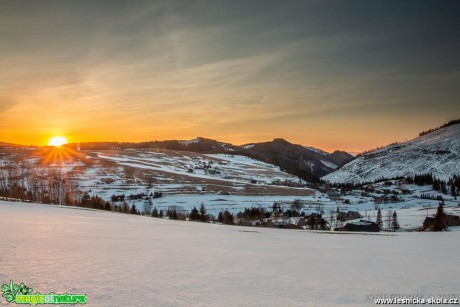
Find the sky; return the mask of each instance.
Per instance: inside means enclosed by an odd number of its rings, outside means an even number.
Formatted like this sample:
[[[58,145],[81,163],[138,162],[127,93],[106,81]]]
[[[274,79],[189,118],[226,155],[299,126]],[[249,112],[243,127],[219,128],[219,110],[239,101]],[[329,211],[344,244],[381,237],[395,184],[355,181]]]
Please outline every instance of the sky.
[[[237,144],[272,140],[281,137],[291,142],[330,151],[338,149],[356,152],[415,137],[420,132],[460,117],[460,1],[257,1],[210,1],[115,1],[12,1],[0,0],[0,142],[45,145],[52,136],[64,135],[72,142],[101,141],[141,141],[206,137]]]

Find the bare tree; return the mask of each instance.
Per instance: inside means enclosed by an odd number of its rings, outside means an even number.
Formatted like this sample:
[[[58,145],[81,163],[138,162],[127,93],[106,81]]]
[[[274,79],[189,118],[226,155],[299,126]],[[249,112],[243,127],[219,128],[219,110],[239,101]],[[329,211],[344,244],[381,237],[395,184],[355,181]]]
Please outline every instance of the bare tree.
[[[386,220],[387,226],[387,230],[390,231],[391,229],[392,222],[393,218],[393,214],[392,210],[389,210],[387,213]]]
[[[336,228],[338,227],[333,227],[333,225],[336,226],[338,225],[335,225],[337,220],[335,211],[334,210],[330,210],[329,218],[329,222],[331,229],[331,230],[335,228]]]

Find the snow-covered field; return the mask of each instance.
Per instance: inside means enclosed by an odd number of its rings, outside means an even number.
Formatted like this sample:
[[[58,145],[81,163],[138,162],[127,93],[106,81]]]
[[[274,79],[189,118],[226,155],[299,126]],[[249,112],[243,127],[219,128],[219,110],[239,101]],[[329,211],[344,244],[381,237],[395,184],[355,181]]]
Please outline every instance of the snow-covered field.
[[[280,171],[279,167],[240,155],[216,154],[202,154],[186,152],[179,152],[164,150],[160,151],[150,150],[126,150],[113,154],[97,153],[98,158],[114,161],[119,165],[132,167],[140,169],[164,172],[177,175],[203,179],[221,179],[233,182],[249,181],[254,180],[261,183],[270,183],[276,180],[282,181],[286,180],[299,181],[298,177]]]
[[[419,186],[411,184],[402,186],[411,191],[410,195],[397,195],[403,201],[383,203],[376,205],[373,198],[374,194],[366,196],[360,196],[361,190],[355,190],[339,198],[334,198],[318,191],[310,195],[302,196],[286,196],[276,195],[254,196],[198,194],[194,195],[167,195],[161,198],[153,200],[153,206],[165,211],[171,206],[185,209],[188,213],[193,207],[197,207],[202,203],[206,206],[208,213],[217,216],[219,212],[227,210],[235,214],[247,208],[256,207],[263,207],[270,211],[274,202],[279,203],[284,210],[290,209],[293,202],[299,199],[303,204],[303,211],[308,214],[322,210],[326,220],[331,212],[336,212],[338,206],[341,211],[357,211],[366,219],[376,222],[377,206],[381,208],[384,221],[389,210],[396,211],[400,225],[402,230],[412,230],[421,226],[425,218],[434,216],[439,200],[421,199],[420,195],[424,193],[438,195],[440,192],[433,191],[430,186]],[[446,213],[460,216],[460,201],[454,200],[449,195],[444,195]],[[137,208],[143,209],[143,199],[135,202]],[[390,189],[395,189],[397,185],[393,185]],[[349,204],[344,204],[345,200],[349,200]],[[383,185],[378,183],[376,187]]]
[[[81,189],[108,200],[113,195],[161,192],[166,195],[222,194],[243,195],[281,195],[300,196],[312,194],[312,190],[283,186],[285,182],[296,184],[302,184],[306,183],[297,177],[282,171],[276,166],[243,156],[226,154],[211,154],[207,155],[190,152],[151,149],[149,150],[130,150],[95,152],[89,152],[88,160],[92,166],[85,167],[77,166],[67,173],[67,177],[77,181]]]
[[[0,201],[0,282],[23,282],[37,293],[86,293],[89,306],[374,306],[373,298],[394,295],[417,295],[422,296],[452,295],[459,296],[460,282],[458,276],[459,232],[439,233],[405,233],[369,235],[238,227],[157,219],[146,217],[57,206],[6,202]],[[1,305],[9,305],[1,298]]]
[[[325,218],[330,221],[330,215],[337,211],[359,211],[364,218],[371,221],[376,221],[377,207],[381,208],[384,218],[389,210],[396,210],[402,230],[410,230],[420,227],[427,216],[433,216],[439,201],[419,198],[423,194],[440,195],[429,186],[416,186],[394,181],[390,187],[384,187],[383,183],[375,184],[376,193],[363,193],[363,190],[348,191],[345,195],[334,189],[325,190],[296,187],[299,179],[282,171],[276,166],[242,156],[227,154],[206,155],[197,153],[166,150],[146,149],[142,150],[115,150],[82,152],[63,160],[48,160],[48,164],[26,151],[20,160],[12,154],[3,156],[1,161],[3,178],[8,178],[8,167],[13,166],[16,170],[15,178],[20,178],[23,167],[19,162],[25,160],[27,169],[38,174],[35,179],[46,178],[39,175],[54,170],[70,182],[69,187],[77,201],[86,193],[100,196],[106,201],[110,201],[112,195],[125,195],[129,206],[135,205],[140,211],[144,211],[145,196],[129,197],[131,195],[149,195],[156,192],[162,192],[162,197],[150,199],[152,206],[164,212],[173,208],[178,212],[189,212],[192,208],[205,204],[208,213],[217,217],[220,212],[226,210],[236,214],[246,208],[263,207],[271,211],[272,205],[276,202],[285,210],[290,209],[294,201],[299,200],[303,205],[302,211],[306,214],[322,212]],[[446,202],[446,211],[455,215],[460,215],[459,201],[453,200],[450,195],[442,195]],[[398,195],[398,201],[385,201],[377,204],[376,199],[384,197],[384,189],[390,189]],[[27,179],[23,180],[15,179],[16,184],[27,184],[34,181]],[[400,194],[403,189],[409,190],[410,194]],[[290,183],[295,186],[287,186],[279,185]],[[114,204],[121,205],[123,201],[119,201]]]

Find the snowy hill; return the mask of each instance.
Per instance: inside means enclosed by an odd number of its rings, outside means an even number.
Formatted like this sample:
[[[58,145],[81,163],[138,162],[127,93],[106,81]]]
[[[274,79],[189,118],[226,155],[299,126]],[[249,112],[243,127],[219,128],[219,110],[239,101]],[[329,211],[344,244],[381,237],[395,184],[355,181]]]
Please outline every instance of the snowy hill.
[[[184,222],[108,212],[65,207],[0,201],[0,231],[2,235],[0,253],[0,283],[24,283],[36,293],[54,293],[87,294],[87,307],[96,306],[376,306],[374,299],[400,295],[416,295],[426,297],[457,294],[460,287],[457,266],[460,247],[458,243],[460,232],[442,233],[406,233],[370,235],[239,227],[191,222]],[[4,297],[0,297],[0,305],[9,306]]]
[[[334,183],[347,182],[371,182],[383,178],[394,178],[402,176],[411,176],[430,172],[438,178],[445,180],[455,173],[460,174],[460,124],[454,124],[428,133],[412,140],[404,143],[392,145],[365,154],[348,163],[338,170],[323,177],[324,180]]]
[[[157,141],[137,143],[84,143],[80,146],[86,150],[128,149],[147,149],[152,148],[206,154],[229,154],[242,155],[268,163],[279,167],[289,173],[308,181],[317,181],[320,177],[333,171],[339,167],[352,160],[353,156],[343,151],[336,151],[332,153],[328,153],[316,148],[303,146],[291,143],[283,139],[279,138],[267,142],[251,143],[240,146],[201,137],[190,140],[173,140]]]
[[[179,151],[160,149],[89,150],[73,151],[67,148],[58,151],[51,149],[34,151],[22,149],[0,151],[0,189],[3,188],[1,196],[23,199],[27,196],[13,192],[5,192],[8,186],[23,185],[25,189],[33,190],[29,182],[42,186],[50,186],[56,177],[67,183],[61,187],[73,195],[74,199],[78,200],[86,193],[91,196],[98,196],[109,202],[113,195],[124,195],[141,203],[135,203],[141,207],[145,196],[154,193],[158,193],[164,196],[155,200],[155,205],[162,209],[172,205],[183,205],[188,209],[206,200],[206,205],[213,204],[215,208],[214,213],[218,213],[224,203],[229,208],[258,206],[260,204],[270,204],[274,201],[292,201],[297,197],[312,196],[316,193],[307,187],[305,182],[273,165],[241,155],[231,154],[203,154],[187,151]],[[30,200],[56,203],[57,199],[37,198],[29,197]],[[34,190],[44,197],[48,197],[48,190]],[[59,195],[65,194],[52,193],[52,197]],[[31,170],[26,172],[20,170]]]
[[[83,185],[108,198],[111,194],[123,194],[125,189],[132,190],[137,185],[140,190],[145,190],[145,186],[149,180],[157,191],[169,194],[195,194],[199,193],[253,195],[270,195],[287,183],[294,185],[299,185],[299,178],[282,171],[278,167],[245,156],[229,154],[202,154],[182,151],[162,150],[133,150],[107,151],[91,152],[93,162],[91,167],[77,169],[69,174],[74,178],[80,179]],[[283,191],[275,192],[281,194],[298,194],[298,189],[291,189],[283,187]],[[309,193],[308,189],[303,189],[303,193]]]

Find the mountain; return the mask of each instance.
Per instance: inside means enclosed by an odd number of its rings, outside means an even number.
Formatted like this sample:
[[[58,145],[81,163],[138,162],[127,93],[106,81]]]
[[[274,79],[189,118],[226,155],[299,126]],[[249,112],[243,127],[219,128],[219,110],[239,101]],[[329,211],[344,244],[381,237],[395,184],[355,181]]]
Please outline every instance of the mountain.
[[[282,170],[295,175],[307,181],[317,181],[320,177],[333,171],[344,164],[352,160],[354,156],[342,151],[337,151],[331,154],[315,148],[293,144],[283,139],[278,138],[268,142],[254,143],[247,144],[240,146],[224,143],[214,140],[199,137],[195,139],[183,141],[171,141],[151,142],[150,145],[157,148],[196,152],[201,153],[227,153],[243,155],[255,159],[280,167]]]
[[[251,157],[277,166],[308,181],[315,181],[320,177],[325,175],[336,169],[354,158],[347,153],[337,151],[331,154],[325,152],[314,148],[293,144],[281,138],[277,138],[269,142],[247,144],[242,146],[244,149],[243,154]]]
[[[363,154],[339,169],[323,177],[324,180],[333,183],[354,183],[371,182],[379,179],[412,176],[416,174],[432,173],[437,178],[446,180],[455,173],[460,175],[460,125],[459,121],[451,121],[451,122],[438,128],[420,133],[420,136],[412,140],[398,144],[394,144]]]
[[[227,153],[234,152],[240,149],[240,147],[227,143],[220,142],[215,140],[199,137],[192,140],[176,140],[154,141],[134,143],[128,142],[95,142],[83,143],[81,144],[82,148],[89,150],[123,149],[143,149],[150,148],[165,149],[179,151],[188,151],[207,154]]]
[[[156,141],[136,143],[86,143],[82,144],[82,148],[92,150],[115,149],[140,149],[151,148],[194,152],[204,154],[227,154],[242,155],[274,165],[289,173],[308,181],[318,181],[320,177],[325,175],[335,170],[339,167],[352,160],[354,156],[342,151],[336,151],[332,153],[328,153],[312,147],[306,147],[299,145],[293,144],[283,139],[278,138],[268,142],[252,143],[240,146],[201,137],[190,140],[176,140]]]

